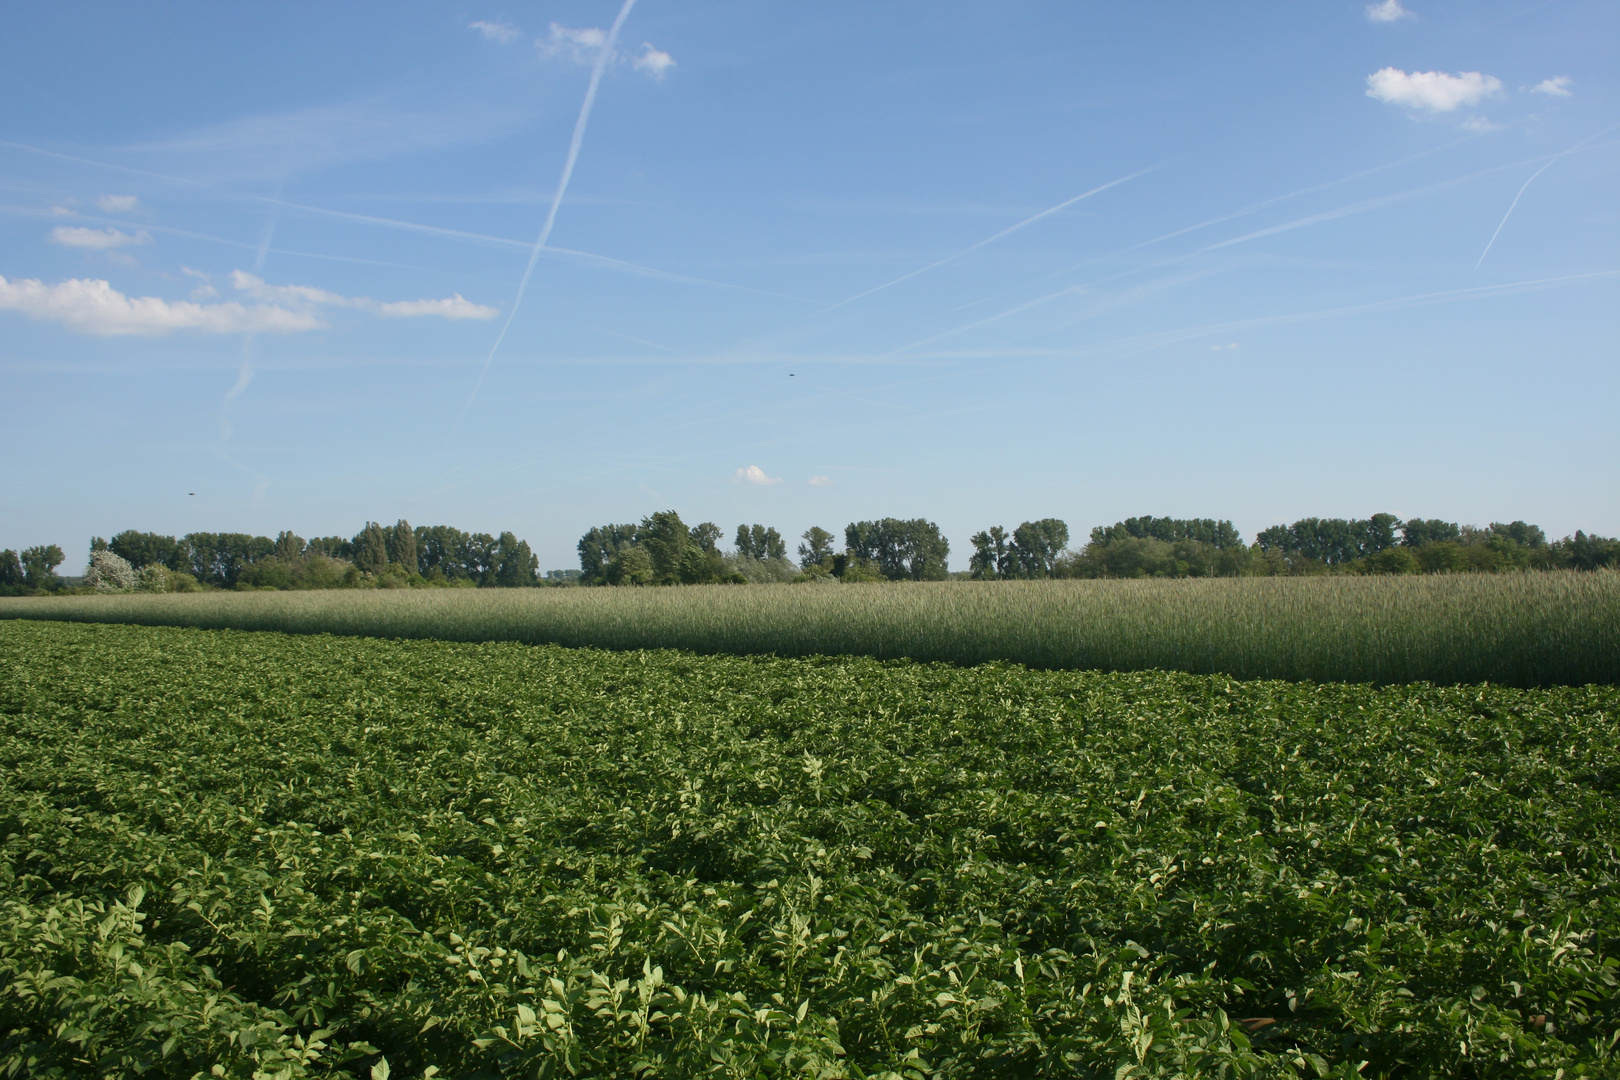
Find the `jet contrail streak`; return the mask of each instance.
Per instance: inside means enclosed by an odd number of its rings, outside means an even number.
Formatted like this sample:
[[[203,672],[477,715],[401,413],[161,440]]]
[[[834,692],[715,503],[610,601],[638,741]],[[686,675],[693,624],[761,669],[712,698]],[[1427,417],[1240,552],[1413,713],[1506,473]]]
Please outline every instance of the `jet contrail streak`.
[[[1588,142],[1615,129],[1611,127],[1578,142],[1552,158],[1528,178],[1520,188],[1476,264],[1476,270],[1481,266],[1520,199],[1532,182],[1561,158]]]
[[[495,356],[516,315],[541,252],[545,247],[575,167],[590,114],[604,69],[613,52],[618,34],[637,0],[625,0],[610,30],[593,67],[587,91],[573,131],[563,171],[545,221],[531,252],[507,318],[493,344],[471,394],[451,428],[452,432],[474,401]]]
[[[819,315],[827,313],[908,280],[960,258],[1007,236],[1083,200],[1152,171],[1161,166],[1155,165],[1091,189],[1027,218],[957,252],[831,305],[814,314]]]
[[[269,196],[232,190],[202,181],[105,162],[0,139],[0,148],[12,149],[103,169],[201,189],[242,201],[271,203],[292,211],[511,249],[533,251],[532,245],[526,241],[377,216],[289,202]],[[589,261],[605,267],[662,280],[724,288],[810,303],[808,299],[721,281],[666,271],[594,253],[545,245],[543,251]],[[256,245],[166,228],[168,232],[253,249]],[[339,256],[285,252],[319,258],[364,262],[371,261]],[[119,220],[80,215],[81,219],[124,224]],[[4,207],[6,211],[41,215],[33,209]],[[394,263],[374,263],[418,269]],[[157,231],[161,226],[147,225],[148,230]]]
[[[1489,168],[1420,187],[1364,200],[1262,229],[1256,230],[1142,267],[1126,270],[1082,284],[1066,287],[1022,303],[1003,311],[935,334],[881,355],[886,358],[927,345],[947,337],[993,323],[1068,295],[1081,293],[1092,287],[1134,274],[1175,265],[1216,250],[1383,207],[1402,200],[1450,188],[1481,176],[1500,171],[1509,166],[1494,166]]]

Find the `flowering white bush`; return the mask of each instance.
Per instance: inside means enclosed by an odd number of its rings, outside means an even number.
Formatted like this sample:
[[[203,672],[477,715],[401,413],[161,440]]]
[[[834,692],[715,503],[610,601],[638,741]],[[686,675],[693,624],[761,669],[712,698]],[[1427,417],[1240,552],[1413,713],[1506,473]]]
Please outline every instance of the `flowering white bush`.
[[[84,584],[100,592],[127,592],[133,589],[137,580],[137,573],[128,561],[109,550],[98,550],[91,553],[89,564],[84,575]]]

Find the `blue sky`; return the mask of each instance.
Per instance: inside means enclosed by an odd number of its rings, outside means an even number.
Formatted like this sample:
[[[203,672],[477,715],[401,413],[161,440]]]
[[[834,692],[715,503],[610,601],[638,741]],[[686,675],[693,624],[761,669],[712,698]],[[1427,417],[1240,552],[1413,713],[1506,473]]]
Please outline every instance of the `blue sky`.
[[[75,570],[90,536],[124,529],[353,535],[368,518],[519,532],[551,567],[571,566],[583,530],[673,507],[689,521],[766,522],[789,535],[875,516],[928,517],[943,526],[960,568],[978,528],[1057,515],[1076,532],[1134,514],[1231,517],[1245,533],[1304,516],[1435,516],[1476,523],[1525,517],[1552,532],[1620,533],[1620,7],[1606,0],[1340,3],[763,4],[642,1],[618,3],[7,5],[0,21],[0,398],[3,402],[0,547],[60,542]]]

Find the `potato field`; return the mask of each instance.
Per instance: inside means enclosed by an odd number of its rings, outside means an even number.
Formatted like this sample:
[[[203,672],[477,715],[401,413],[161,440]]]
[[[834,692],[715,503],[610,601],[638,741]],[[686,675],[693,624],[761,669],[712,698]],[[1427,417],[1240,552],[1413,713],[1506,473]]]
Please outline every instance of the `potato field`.
[[[1222,675],[1035,670],[999,661],[971,667],[893,659],[711,655],[7,619],[0,622],[0,1077],[1084,1077],[1570,1077],[1620,1074],[1620,689],[1239,681]]]

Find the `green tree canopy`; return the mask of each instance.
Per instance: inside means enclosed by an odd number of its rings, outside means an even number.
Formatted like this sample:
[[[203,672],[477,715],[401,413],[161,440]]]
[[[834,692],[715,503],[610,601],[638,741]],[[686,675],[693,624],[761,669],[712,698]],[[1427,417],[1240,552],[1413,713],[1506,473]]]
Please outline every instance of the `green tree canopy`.
[[[807,568],[814,564],[822,564],[834,556],[833,543],[835,538],[832,533],[817,526],[813,526],[801,535],[804,542],[798,548],[801,568]]]
[[[387,536],[382,526],[376,522],[367,522],[363,529],[353,539],[353,562],[360,570],[374,574],[380,574],[389,562]]]
[[[394,526],[386,530],[386,538],[389,561],[404,567],[410,575],[420,573],[417,538],[415,531],[407,520],[401,519]]]
[[[63,562],[65,555],[63,551],[57,544],[32,546],[22,551],[20,559],[22,565],[25,583],[32,588],[50,589],[60,586],[60,580],[55,573],[55,569]]]
[[[920,518],[908,520],[887,518],[876,521],[852,522],[845,529],[847,555],[859,562],[870,564],[888,580],[942,580],[946,578],[949,545],[936,524]]]
[[[300,558],[304,555],[305,541],[289,530],[285,530],[277,534],[275,541],[274,554],[277,558],[288,561]]]
[[[635,544],[637,528],[632,524],[612,524],[591,528],[580,540],[577,547],[581,565],[581,583],[587,585],[612,584],[608,569],[621,549]],[[650,578],[650,560],[647,572]]]

